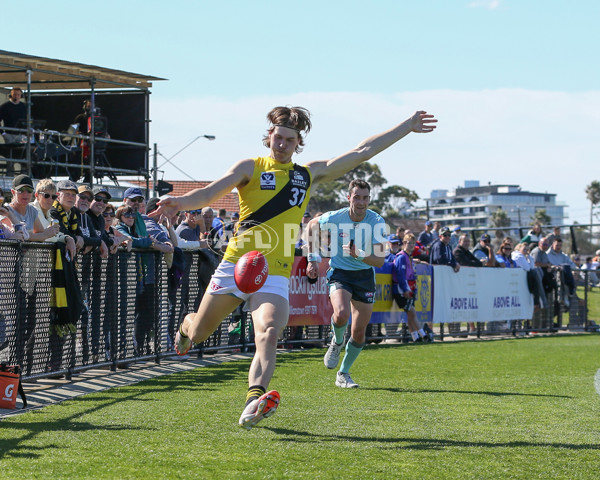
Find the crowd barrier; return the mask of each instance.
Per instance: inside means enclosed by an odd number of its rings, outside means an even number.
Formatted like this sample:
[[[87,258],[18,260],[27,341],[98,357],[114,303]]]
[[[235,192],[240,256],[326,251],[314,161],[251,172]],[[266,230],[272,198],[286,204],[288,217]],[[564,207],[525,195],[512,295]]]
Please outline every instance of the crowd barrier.
[[[184,251],[183,260],[169,269],[161,252],[121,250],[104,260],[96,253],[77,256],[76,269],[82,293],[81,311],[74,328],[57,328],[54,301],[55,284],[53,274],[56,256],[56,245],[0,240],[0,362],[22,365],[25,378],[61,375],[70,376],[93,366],[105,366],[115,369],[137,360],[160,359],[174,352],[173,341],[177,326],[187,313],[196,311],[219,258],[208,250]],[[455,274],[450,268],[419,264],[417,268],[418,299],[415,303],[419,320],[435,323],[437,337],[469,335],[467,322],[475,322],[479,336],[490,334],[526,334],[532,331],[556,331],[564,328],[585,329],[592,326],[587,317],[587,287],[582,298],[549,297],[549,308],[534,311],[522,269],[464,269]],[[328,342],[331,311],[325,279],[326,262],[320,263],[320,277],[316,283],[308,283],[306,276],[306,258],[296,256],[290,280],[290,320],[280,340],[280,345],[289,348],[307,348]],[[391,294],[391,274],[387,266],[377,270],[377,290],[373,316],[367,334],[369,342],[388,340],[402,343],[411,341],[405,326],[405,313],[396,309]],[[232,313],[209,339],[191,350],[191,355],[201,355],[219,350],[251,350],[254,346],[251,320],[242,307]],[[146,271],[142,288],[140,272]]]

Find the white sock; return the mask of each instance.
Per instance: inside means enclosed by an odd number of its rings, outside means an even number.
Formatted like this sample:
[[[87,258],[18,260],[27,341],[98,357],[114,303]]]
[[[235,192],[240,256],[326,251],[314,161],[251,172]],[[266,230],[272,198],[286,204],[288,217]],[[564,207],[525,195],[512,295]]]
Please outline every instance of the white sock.
[[[413,331],[412,333],[411,331],[411,335],[414,342],[415,341],[419,338],[419,333],[417,331]]]
[[[425,338],[427,336],[424,330],[422,328],[418,330],[418,334],[423,338]]]

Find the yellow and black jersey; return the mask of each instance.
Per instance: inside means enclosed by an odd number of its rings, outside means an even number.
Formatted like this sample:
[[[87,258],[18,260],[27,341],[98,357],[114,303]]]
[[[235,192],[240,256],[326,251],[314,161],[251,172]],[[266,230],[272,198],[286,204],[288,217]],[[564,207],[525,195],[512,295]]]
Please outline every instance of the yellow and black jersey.
[[[309,168],[292,163],[282,164],[269,157],[254,158],[254,170],[251,180],[244,186],[239,188],[240,218],[234,237],[229,241],[224,259],[235,264],[243,254],[256,249],[264,254],[267,260],[270,275],[280,275],[289,277],[294,258],[294,249],[301,221],[309,200],[312,178]]]

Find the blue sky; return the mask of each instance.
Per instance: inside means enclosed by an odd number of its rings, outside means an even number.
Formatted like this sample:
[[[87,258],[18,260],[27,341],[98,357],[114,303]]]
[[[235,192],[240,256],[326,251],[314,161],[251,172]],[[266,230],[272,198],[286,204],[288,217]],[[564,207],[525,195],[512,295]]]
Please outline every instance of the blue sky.
[[[27,14],[17,13],[13,4],[1,0],[0,5],[7,18],[15,11],[14,21],[4,22],[2,49],[97,65],[166,78],[167,82],[155,82],[151,99],[151,142],[168,158],[200,134],[216,135],[214,143],[200,139],[172,160],[195,180],[217,179],[234,161],[264,153],[260,139],[266,127],[265,113],[277,104],[303,105],[313,112],[313,129],[298,162],[331,157],[355,146],[361,139],[396,124],[420,108],[439,117],[439,129],[431,135],[412,135],[374,159],[389,182],[404,185],[426,198],[432,189],[453,188],[470,179],[486,182],[520,184],[524,190],[557,192],[559,201],[569,205],[567,222],[588,222],[589,206],[584,193],[585,186],[598,177],[596,164],[600,155],[600,100],[597,21],[600,17],[600,2],[589,0],[570,2],[551,0],[431,0],[270,2],[266,1],[110,1],[87,3],[28,1],[18,7]],[[163,167],[165,179],[187,178],[167,164]]]

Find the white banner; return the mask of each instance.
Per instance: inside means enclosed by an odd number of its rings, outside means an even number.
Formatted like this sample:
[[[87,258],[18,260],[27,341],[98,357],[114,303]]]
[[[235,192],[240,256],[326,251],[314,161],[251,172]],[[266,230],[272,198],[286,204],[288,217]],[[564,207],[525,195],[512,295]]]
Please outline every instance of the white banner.
[[[447,266],[434,266],[433,271],[433,323],[462,322],[485,322],[530,319],[533,313],[533,295],[529,292],[525,270],[518,268],[488,268],[462,267],[458,272],[454,272],[452,268]]]

